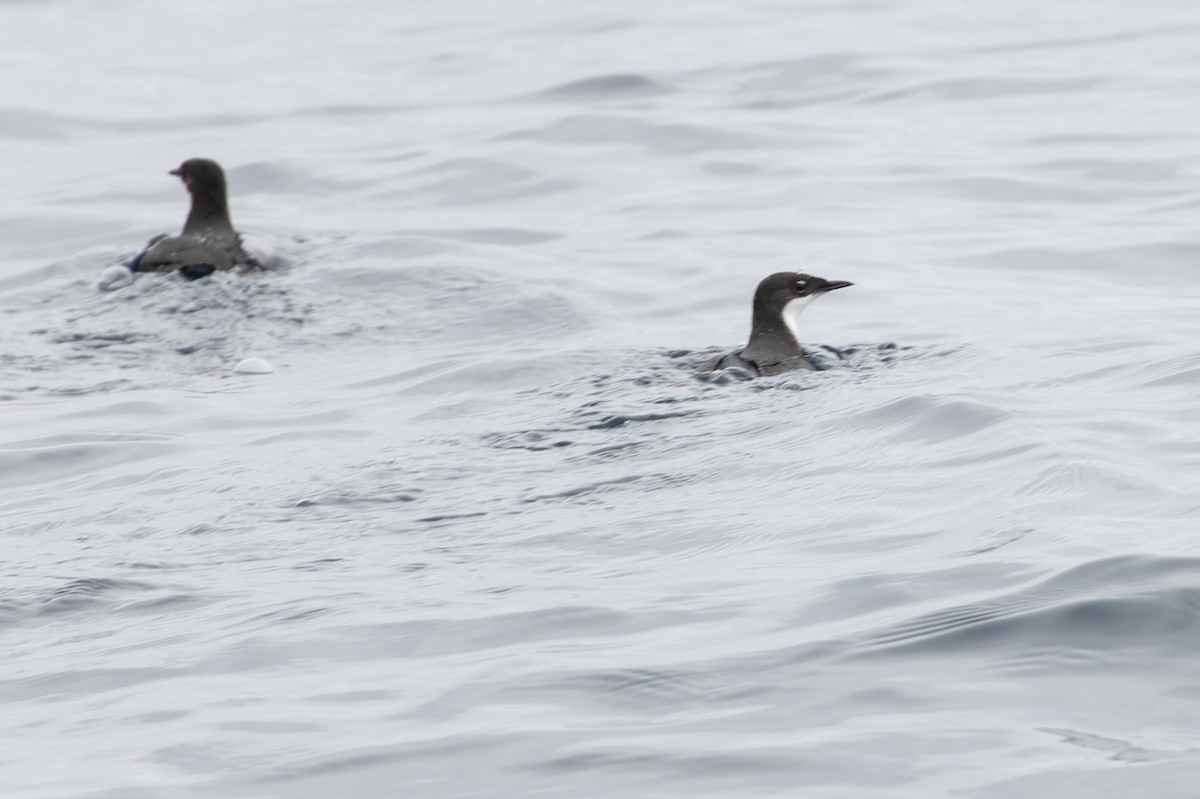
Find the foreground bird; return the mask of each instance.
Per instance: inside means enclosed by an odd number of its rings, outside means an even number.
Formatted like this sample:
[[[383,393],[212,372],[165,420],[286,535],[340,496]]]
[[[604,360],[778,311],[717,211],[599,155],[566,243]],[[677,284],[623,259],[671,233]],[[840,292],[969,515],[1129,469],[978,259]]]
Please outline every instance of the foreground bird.
[[[830,281],[823,278],[795,272],[779,272],[768,276],[759,283],[754,296],[752,326],[749,342],[742,350],[715,358],[699,367],[701,371],[714,371],[730,367],[737,367],[761,376],[776,375],[791,371],[816,369],[797,340],[792,324],[796,315],[814,299],[830,291],[854,285],[846,281]]]
[[[244,249],[239,235],[232,226],[228,208],[226,182],[223,170],[214,160],[194,158],[185,161],[169,174],[179,176],[191,195],[191,206],[181,234],[177,236],[162,234],[151,239],[145,248],[122,267],[111,268],[123,272],[126,279],[119,275],[106,273],[101,282],[101,288],[114,288],[130,280],[134,272],[178,272],[189,280],[199,279],[215,272],[237,268],[258,269],[262,266]]]

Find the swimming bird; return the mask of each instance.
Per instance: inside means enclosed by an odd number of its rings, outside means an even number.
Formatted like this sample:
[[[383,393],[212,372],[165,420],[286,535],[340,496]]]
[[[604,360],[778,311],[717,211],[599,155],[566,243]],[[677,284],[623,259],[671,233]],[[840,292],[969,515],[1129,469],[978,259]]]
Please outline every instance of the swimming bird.
[[[764,278],[757,287],[753,302],[752,327],[748,344],[741,350],[718,357],[702,365],[699,371],[714,371],[735,366],[761,376],[770,376],[798,370],[812,370],[816,368],[808,358],[797,340],[793,326],[795,316],[817,297],[834,290],[854,285],[846,281],[832,281],[803,273],[779,272]]]
[[[233,227],[229,213],[225,175],[219,164],[209,159],[192,157],[168,173],[181,178],[191,197],[191,206],[180,236],[162,234],[151,239],[145,248],[125,265],[132,272],[178,272],[187,279],[194,280],[210,274],[235,268],[262,269],[258,261],[243,248],[241,238]]]

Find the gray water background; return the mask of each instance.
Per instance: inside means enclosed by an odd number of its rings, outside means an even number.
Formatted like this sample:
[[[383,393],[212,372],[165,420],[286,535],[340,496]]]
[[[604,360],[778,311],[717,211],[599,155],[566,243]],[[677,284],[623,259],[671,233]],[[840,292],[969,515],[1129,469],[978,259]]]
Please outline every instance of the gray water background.
[[[1182,0],[599,3],[151,0],[0,2],[0,545],[0,794],[9,799],[199,799],[203,797],[1200,797],[1200,442],[1197,262],[1200,257],[1200,5]],[[166,170],[195,155],[226,165],[235,223],[280,255],[275,272],[195,282],[149,276],[118,292],[96,292],[98,272],[183,221],[187,195]],[[743,343],[754,283],[783,268],[856,282],[805,312],[805,340],[855,350],[837,369],[750,382],[699,379],[690,368],[709,349]],[[273,375],[235,374],[244,357],[266,358]]]

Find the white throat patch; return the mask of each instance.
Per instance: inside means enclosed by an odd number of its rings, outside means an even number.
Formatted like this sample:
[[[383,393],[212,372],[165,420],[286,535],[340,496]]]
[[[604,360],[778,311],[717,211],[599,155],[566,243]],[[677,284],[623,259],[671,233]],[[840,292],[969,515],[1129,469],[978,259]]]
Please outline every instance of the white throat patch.
[[[791,300],[785,307],[782,314],[783,319],[794,339],[798,342],[800,341],[797,322],[800,315],[819,295],[815,294],[804,297]]]

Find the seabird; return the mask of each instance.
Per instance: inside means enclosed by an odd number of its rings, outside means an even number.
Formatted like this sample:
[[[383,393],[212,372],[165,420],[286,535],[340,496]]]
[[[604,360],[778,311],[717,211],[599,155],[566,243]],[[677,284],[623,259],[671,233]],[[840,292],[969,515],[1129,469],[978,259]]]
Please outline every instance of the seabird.
[[[239,235],[233,227],[229,214],[225,175],[219,164],[209,159],[191,158],[169,173],[181,179],[191,195],[191,206],[180,236],[162,234],[150,240],[145,248],[126,264],[131,272],[178,272],[187,279],[194,280],[212,273],[236,268],[261,269],[261,265],[244,249]]]
[[[754,295],[752,327],[748,344],[741,350],[718,357],[702,365],[699,371],[714,371],[730,367],[737,367],[761,376],[776,375],[791,371],[816,369],[797,340],[792,324],[796,315],[814,299],[830,291],[854,285],[846,281],[831,281],[823,278],[796,272],[780,272],[769,275],[760,282]]]

